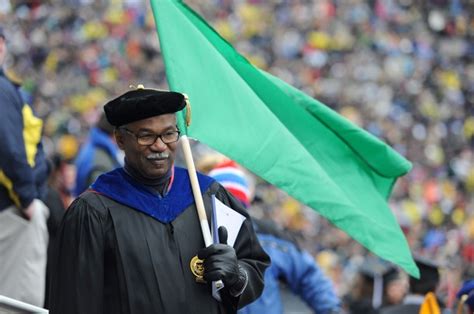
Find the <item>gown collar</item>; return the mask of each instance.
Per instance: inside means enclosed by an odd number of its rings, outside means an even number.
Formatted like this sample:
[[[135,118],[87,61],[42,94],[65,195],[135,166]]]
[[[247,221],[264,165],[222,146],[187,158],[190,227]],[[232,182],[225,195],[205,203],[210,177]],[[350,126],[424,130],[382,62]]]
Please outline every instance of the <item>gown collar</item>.
[[[175,219],[188,207],[194,203],[194,198],[191,187],[187,170],[179,167],[173,167],[174,171],[174,175],[171,179],[172,183],[168,188],[168,192],[164,197],[153,191],[147,186],[139,182],[126,173],[123,168],[117,168],[98,177],[91,187],[92,191],[103,195],[120,203],[143,213],[163,223],[169,223]],[[207,176],[198,173],[198,179],[201,190],[205,192],[215,180]]]

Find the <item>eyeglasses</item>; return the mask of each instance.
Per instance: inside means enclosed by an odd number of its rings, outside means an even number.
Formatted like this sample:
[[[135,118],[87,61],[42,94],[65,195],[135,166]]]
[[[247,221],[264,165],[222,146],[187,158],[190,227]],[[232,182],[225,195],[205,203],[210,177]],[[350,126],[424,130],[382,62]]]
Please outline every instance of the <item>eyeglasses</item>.
[[[148,133],[144,134],[140,134],[138,135],[128,129],[124,127],[120,128],[120,129],[125,131],[136,138],[138,144],[145,146],[149,146],[154,144],[159,137],[163,143],[168,144],[176,142],[179,139],[180,135],[180,131],[178,130],[172,131],[168,131],[162,134]]]

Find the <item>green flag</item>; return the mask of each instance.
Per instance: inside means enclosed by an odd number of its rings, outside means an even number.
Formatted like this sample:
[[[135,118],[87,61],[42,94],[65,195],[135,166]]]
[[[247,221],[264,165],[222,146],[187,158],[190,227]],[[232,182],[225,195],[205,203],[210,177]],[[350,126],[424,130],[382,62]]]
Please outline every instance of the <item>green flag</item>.
[[[171,89],[188,94],[192,110],[192,124],[187,129],[184,124],[184,115],[179,117],[180,128],[189,136],[197,139],[241,164],[259,176],[285,191],[291,196],[315,210],[375,254],[402,267],[410,274],[418,277],[418,270],[413,260],[406,240],[395,218],[387,204],[395,180],[409,171],[412,165],[387,145],[362,129],[356,126],[323,104],[277,78],[253,66],[199,16],[181,1],[171,0],[151,0],[166,69],[167,78]]]

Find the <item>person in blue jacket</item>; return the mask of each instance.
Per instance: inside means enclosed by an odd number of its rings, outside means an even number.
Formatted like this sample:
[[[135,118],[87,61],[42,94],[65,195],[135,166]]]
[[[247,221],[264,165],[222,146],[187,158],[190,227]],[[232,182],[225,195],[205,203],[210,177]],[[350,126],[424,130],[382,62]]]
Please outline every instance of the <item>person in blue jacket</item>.
[[[3,66],[7,53],[7,44],[3,30],[0,25],[0,132],[2,139],[0,147],[0,294],[12,298],[35,305],[42,306],[44,302],[48,236],[48,232],[46,224],[49,211],[42,201],[47,191],[47,180],[49,169],[41,144],[42,128],[42,121],[34,115],[32,108],[23,100],[18,83],[8,78],[3,70]]]
[[[259,220],[252,216],[256,233],[262,247],[271,259],[271,266],[265,271],[264,281],[265,285],[262,295],[257,300],[237,312],[241,314],[266,313],[274,314],[283,313],[283,306],[280,291],[280,282],[283,281],[293,293],[299,296],[314,312],[319,314],[336,313],[340,312],[340,300],[336,293],[332,282],[326,277],[313,258],[308,252],[300,248],[292,238],[274,223],[269,220]],[[250,205],[250,198],[249,184],[245,174],[234,161],[224,160],[215,165],[209,173],[209,176],[213,177],[248,209]]]
[[[100,175],[123,165],[123,158],[120,158],[120,151],[113,136],[114,128],[106,119],[105,115],[103,113],[96,125],[90,130],[88,139],[81,148],[75,161],[75,164],[77,172],[74,194],[77,196],[86,190],[95,180]]]

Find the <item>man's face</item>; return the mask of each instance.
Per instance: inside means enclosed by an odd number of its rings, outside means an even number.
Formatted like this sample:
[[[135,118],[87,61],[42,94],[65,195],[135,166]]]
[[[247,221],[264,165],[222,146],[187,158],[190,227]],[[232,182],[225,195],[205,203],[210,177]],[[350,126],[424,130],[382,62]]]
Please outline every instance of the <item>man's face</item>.
[[[156,179],[166,174],[174,162],[176,152],[177,142],[166,144],[159,138],[151,145],[139,145],[136,137],[122,129],[118,129],[115,133],[118,146],[124,151],[128,165],[136,170],[144,177],[148,179]],[[176,113],[156,116],[133,122],[124,126],[128,130],[138,136],[153,134],[163,134],[172,131],[176,131]]]
[[[5,39],[1,36],[0,37],[0,67],[3,66],[4,62],[6,58],[7,50]]]

